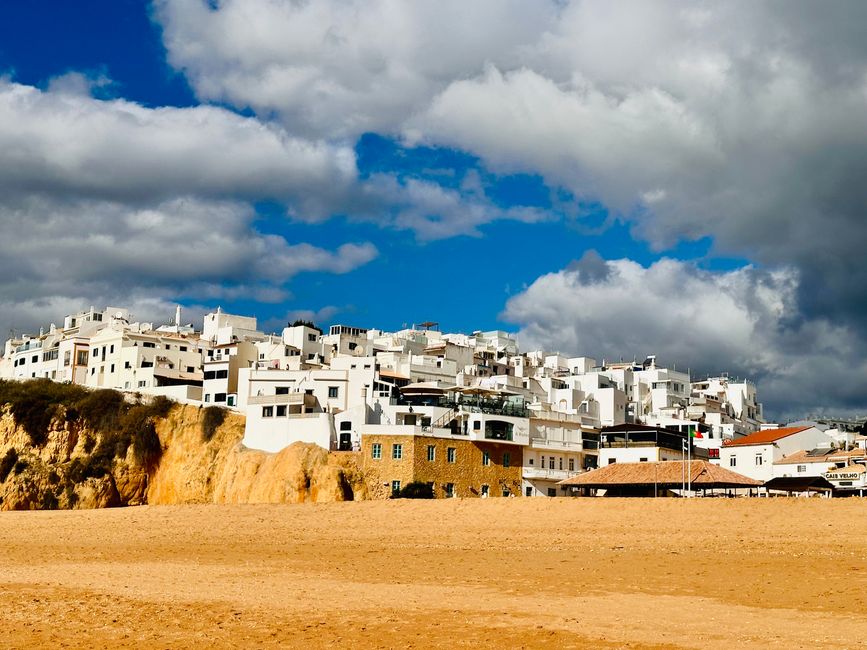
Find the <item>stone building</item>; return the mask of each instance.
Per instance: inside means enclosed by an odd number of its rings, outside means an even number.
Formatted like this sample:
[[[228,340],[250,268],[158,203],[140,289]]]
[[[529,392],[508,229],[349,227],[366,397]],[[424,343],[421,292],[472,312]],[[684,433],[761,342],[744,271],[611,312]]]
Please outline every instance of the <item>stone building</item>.
[[[522,474],[522,446],[514,444],[423,435],[363,434],[361,452],[363,469],[372,488],[371,492],[385,498],[413,481],[433,484],[435,498],[461,497],[501,497],[521,494]]]

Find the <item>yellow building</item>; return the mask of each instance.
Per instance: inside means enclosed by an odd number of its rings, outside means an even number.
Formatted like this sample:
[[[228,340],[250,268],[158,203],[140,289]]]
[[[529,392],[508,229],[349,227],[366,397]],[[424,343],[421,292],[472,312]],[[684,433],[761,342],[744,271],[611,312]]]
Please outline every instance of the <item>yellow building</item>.
[[[412,482],[433,484],[435,498],[462,497],[495,497],[521,495],[522,473],[522,446],[500,442],[470,440],[421,435],[362,434],[362,467],[368,478],[371,493],[382,498],[387,498],[395,491]]]

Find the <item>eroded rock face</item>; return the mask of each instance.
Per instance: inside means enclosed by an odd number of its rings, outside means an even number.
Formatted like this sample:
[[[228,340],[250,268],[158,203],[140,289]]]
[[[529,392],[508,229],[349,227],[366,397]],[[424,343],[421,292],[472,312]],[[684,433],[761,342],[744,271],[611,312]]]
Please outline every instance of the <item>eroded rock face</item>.
[[[52,422],[44,446],[34,447],[25,431],[16,425],[8,409],[0,411],[0,460],[11,447],[16,450],[19,460],[0,486],[0,509],[93,508],[149,504],[232,503],[294,503],[368,499],[369,493],[355,453],[331,453],[313,444],[295,443],[275,455],[242,447],[244,418],[230,413],[209,441],[204,441],[201,423],[204,409],[179,404],[155,423],[163,453],[155,466],[147,468],[136,463],[131,446],[124,457],[112,459],[107,475],[93,471],[94,455],[103,437],[58,417]]]

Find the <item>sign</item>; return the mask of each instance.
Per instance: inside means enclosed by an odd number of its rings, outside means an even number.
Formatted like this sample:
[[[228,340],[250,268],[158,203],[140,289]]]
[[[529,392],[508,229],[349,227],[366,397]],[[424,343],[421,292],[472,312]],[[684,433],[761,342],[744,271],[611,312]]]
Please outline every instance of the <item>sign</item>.
[[[852,480],[860,478],[862,476],[862,472],[843,472],[833,473],[829,472],[824,474],[825,478],[829,480]]]

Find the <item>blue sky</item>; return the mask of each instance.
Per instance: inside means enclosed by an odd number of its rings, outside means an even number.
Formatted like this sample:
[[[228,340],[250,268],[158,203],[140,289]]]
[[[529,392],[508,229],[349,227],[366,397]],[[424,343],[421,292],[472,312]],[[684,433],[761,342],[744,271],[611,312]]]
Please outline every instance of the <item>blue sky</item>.
[[[390,329],[430,319],[453,331],[500,328],[518,332],[524,345],[608,358],[656,353],[678,365],[752,376],[779,410],[858,409],[867,381],[863,350],[867,275],[847,263],[867,239],[863,182],[867,104],[867,36],[852,28],[864,5],[843,3],[819,16],[811,3],[794,2],[781,11],[748,3],[710,3],[700,11],[669,2],[536,1],[532,0],[389,4],[380,0],[312,3],[92,0],[5,4],[0,10],[0,130],[0,219],[20,236],[0,256],[0,326],[27,331],[79,304],[127,302],[140,316],[159,320],[181,301],[193,315],[214,307],[256,315],[271,328],[304,311],[316,315],[322,325],[339,322]],[[830,360],[849,388],[834,394],[804,378],[812,364]],[[801,405],[791,398],[793,384],[812,396]]]

